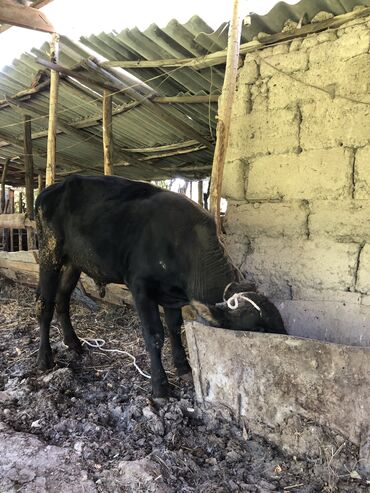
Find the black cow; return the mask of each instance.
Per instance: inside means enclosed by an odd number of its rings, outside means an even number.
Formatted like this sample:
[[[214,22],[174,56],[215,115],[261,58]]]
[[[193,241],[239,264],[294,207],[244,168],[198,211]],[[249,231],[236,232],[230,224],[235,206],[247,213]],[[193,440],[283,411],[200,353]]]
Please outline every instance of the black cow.
[[[38,362],[40,369],[53,367],[52,353],[49,340],[49,330],[55,306],[63,331],[65,344],[81,353],[81,344],[71,324],[69,312],[70,297],[83,271],[101,285],[109,283],[125,283],[131,290],[142,325],[143,334],[150,357],[153,396],[158,399],[168,396],[168,382],[161,361],[161,350],[165,339],[158,306],[162,305],[169,332],[175,366],[180,376],[191,372],[181,340],[182,306],[192,304],[202,320],[214,326],[236,329],[286,333],[278,310],[262,294],[246,293],[245,284],[239,282],[239,275],[226,256],[218,240],[214,221],[208,213],[186,197],[154,186],[148,183],[113,177],[84,177],[75,175],[47,188],[38,197],[36,203],[36,220],[39,240],[40,274],[37,307],[40,324],[40,344]],[[230,298],[229,305],[236,309],[231,309],[224,301],[225,294]],[[238,299],[238,291],[245,292]]]

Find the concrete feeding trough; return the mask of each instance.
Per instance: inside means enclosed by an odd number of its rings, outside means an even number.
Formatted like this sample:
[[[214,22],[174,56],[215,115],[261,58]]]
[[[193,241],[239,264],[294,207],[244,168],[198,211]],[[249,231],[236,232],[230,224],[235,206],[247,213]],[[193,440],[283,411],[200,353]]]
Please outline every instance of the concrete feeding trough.
[[[186,323],[186,333],[197,398],[201,403],[231,410],[236,419],[250,431],[264,437],[292,455],[311,457],[319,457],[323,446],[333,445],[332,438],[339,435],[360,448],[361,469],[370,474],[370,347],[349,346],[290,336],[248,332],[239,332],[208,327],[195,322]]]

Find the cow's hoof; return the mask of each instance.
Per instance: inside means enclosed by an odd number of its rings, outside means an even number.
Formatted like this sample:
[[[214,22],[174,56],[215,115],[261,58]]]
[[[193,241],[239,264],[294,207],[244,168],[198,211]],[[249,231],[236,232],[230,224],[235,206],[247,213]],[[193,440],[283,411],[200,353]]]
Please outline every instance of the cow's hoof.
[[[52,353],[51,352],[49,353],[45,353],[41,355],[38,356],[37,363],[38,369],[42,371],[45,371],[50,369],[53,368],[54,364]]]
[[[64,343],[70,350],[74,351],[78,354],[80,355],[83,354],[83,347],[79,339],[76,337],[75,339],[69,340],[65,340]]]
[[[193,382],[193,378],[192,373],[190,370],[189,372],[179,375],[179,378],[186,383],[191,383]]]

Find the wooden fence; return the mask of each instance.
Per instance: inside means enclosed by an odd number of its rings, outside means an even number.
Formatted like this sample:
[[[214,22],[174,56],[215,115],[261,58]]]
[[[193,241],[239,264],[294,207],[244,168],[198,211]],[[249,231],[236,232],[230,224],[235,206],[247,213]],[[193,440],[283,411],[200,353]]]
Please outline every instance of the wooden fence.
[[[38,254],[38,250],[32,250],[30,251],[4,252],[0,252],[0,277],[2,276],[13,281],[21,283],[33,287],[37,287],[39,275]],[[104,301],[108,303],[122,306],[125,303],[133,306],[133,301],[132,296],[128,289],[125,285],[111,284],[106,287]],[[82,273],[79,285],[80,289],[89,296],[96,299],[100,299],[99,289],[93,280],[86,275]]]
[[[35,249],[37,245],[35,227],[35,221],[29,219],[25,213],[9,213],[5,214],[0,214],[0,250],[13,252],[11,251],[31,250]]]

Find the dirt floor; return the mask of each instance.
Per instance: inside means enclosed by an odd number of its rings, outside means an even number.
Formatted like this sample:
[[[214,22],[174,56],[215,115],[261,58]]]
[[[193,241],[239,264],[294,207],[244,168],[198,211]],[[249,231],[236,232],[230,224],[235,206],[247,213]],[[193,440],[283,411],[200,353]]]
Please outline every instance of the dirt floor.
[[[150,381],[137,370],[127,353],[107,352],[87,347],[81,360],[62,345],[57,322],[53,322],[52,341],[56,364],[52,372],[41,374],[35,366],[38,341],[38,329],[34,311],[34,290],[9,283],[0,277],[0,492],[167,492],[225,493],[232,492],[291,492],[295,493],[332,492],[370,492],[370,483],[356,471],[356,450],[347,444],[316,460],[306,460],[287,456],[271,445],[226,420],[216,411],[202,409],[196,403],[192,385],[181,382],[175,376],[167,343],[164,352],[164,363],[175,394],[168,404],[157,410],[150,398]],[[105,339],[105,348],[126,351],[136,358],[137,365],[144,373],[149,373],[148,361],[135,312],[129,307],[110,307],[103,304],[90,307],[81,302],[73,302],[73,321],[79,336],[89,340],[97,338]]]

